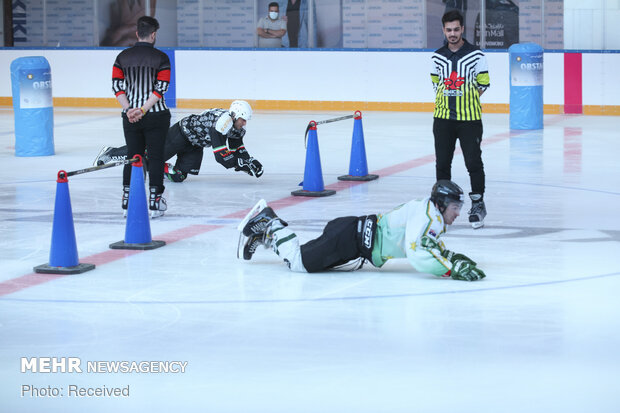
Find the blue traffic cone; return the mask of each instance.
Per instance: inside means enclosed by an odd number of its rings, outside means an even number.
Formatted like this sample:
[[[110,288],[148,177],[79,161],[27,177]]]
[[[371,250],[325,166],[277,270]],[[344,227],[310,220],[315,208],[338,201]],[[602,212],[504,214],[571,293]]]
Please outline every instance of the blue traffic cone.
[[[300,185],[304,185],[302,190],[291,191],[291,194],[297,196],[323,197],[335,194],[335,190],[325,190],[322,175],[319,148],[318,144],[316,122],[311,121],[309,126],[308,140],[305,163],[304,180]]]
[[[362,119],[361,111],[355,111],[354,124],[351,151],[349,173],[348,175],[339,176],[338,179],[345,181],[368,181],[377,179],[380,176],[372,174],[368,174],[368,170],[363,132]]]
[[[53,223],[51,244],[49,264],[40,265],[33,268],[36,273],[69,274],[79,274],[94,269],[96,265],[92,264],[79,263],[72,211],[68,185],[67,172],[60,170],[58,174]]]
[[[161,247],[165,245],[165,241],[152,240],[151,235],[150,225],[143,170],[142,158],[137,154],[138,161],[133,163],[131,176],[130,185],[125,236],[124,240],[113,243],[108,246],[112,249],[148,250]]]

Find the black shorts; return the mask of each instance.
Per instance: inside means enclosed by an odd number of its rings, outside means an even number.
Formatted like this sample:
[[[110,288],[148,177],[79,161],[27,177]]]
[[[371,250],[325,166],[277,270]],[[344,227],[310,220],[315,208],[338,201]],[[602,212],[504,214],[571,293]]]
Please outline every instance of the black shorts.
[[[302,261],[306,270],[310,272],[318,272],[338,266],[359,258],[364,258],[371,261],[372,251],[377,220],[376,215],[355,217],[353,216],[337,218],[329,222],[325,227],[321,236],[301,246]]]
[[[192,145],[183,134],[178,123],[176,123],[169,129],[166,139],[164,152],[166,161],[176,155],[177,157],[174,168],[185,174],[190,174],[197,175],[200,169],[203,157],[203,147]]]

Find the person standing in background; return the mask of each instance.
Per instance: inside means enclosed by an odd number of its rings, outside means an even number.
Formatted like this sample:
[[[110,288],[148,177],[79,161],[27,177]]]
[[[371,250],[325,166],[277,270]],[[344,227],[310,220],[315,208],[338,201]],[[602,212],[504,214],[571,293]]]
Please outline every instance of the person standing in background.
[[[150,0],[149,11],[146,10],[146,5],[144,0],[116,0],[109,3],[109,26],[106,30],[105,34],[100,42],[100,46],[127,47],[133,46],[136,41],[135,34],[135,23],[140,16],[147,15],[151,17],[155,17],[157,0]]]
[[[301,25],[300,14],[300,0],[288,0],[287,5],[286,13],[287,21],[287,29],[289,33],[289,45],[291,48],[295,48],[299,47],[299,34]]]
[[[259,20],[257,29],[258,39],[258,47],[265,48],[278,48],[282,47],[282,38],[286,33],[287,23],[282,19],[280,19],[279,12],[279,6],[277,2],[271,2],[268,7],[268,16],[264,17]]]
[[[112,88],[122,108],[123,129],[129,157],[132,158],[136,155],[144,156],[146,148],[148,152],[149,164],[149,207],[152,217],[162,216],[167,207],[166,202],[162,195],[165,189],[163,184],[164,166],[164,144],[170,123],[171,115],[163,97],[169,86],[171,69],[170,60],[164,52],[154,48],[159,23],[154,17],[143,16],[138,19],[136,35],[138,40],[133,47],[123,50],[117,57],[113,65]],[[131,164],[126,164],[123,171],[123,187],[122,208],[126,210],[128,206],[130,180],[132,168]]]
[[[315,23],[312,32],[309,32],[309,13],[308,0],[278,0],[279,8],[283,14],[283,18],[287,24],[287,33],[282,39],[283,47],[300,48],[316,47],[316,21]],[[313,7],[314,15],[316,19],[316,11]]]
[[[463,38],[463,16],[455,9],[444,14],[442,18],[443,30],[448,43],[435,51],[432,56],[431,80],[436,94],[435,103],[433,129],[436,160],[436,180],[451,180],[451,167],[457,139],[459,140],[470,179],[472,192],[468,193],[473,204],[469,212],[469,221],[474,229],[481,228],[484,224],[486,209],[484,201],[485,175],[481,154],[481,143],[483,131],[480,97],[490,85],[487,60],[483,52],[477,47],[472,45]]]

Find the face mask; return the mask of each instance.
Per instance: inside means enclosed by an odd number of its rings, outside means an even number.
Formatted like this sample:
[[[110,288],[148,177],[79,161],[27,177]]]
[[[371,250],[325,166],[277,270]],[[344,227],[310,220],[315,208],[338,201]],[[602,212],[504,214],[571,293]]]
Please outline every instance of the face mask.
[[[278,12],[269,12],[269,15],[270,19],[275,20],[278,18]]]

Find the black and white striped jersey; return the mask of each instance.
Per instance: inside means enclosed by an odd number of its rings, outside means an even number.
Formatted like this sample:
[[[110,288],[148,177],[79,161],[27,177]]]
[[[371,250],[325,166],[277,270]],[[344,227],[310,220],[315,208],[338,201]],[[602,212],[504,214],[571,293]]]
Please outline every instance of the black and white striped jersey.
[[[133,47],[123,50],[117,57],[113,65],[112,88],[115,95],[126,94],[131,107],[142,107],[152,92],[161,98],[149,111],[158,112],[169,110],[163,97],[170,84],[171,68],[169,57],[163,52],[153,47],[153,43],[143,42],[137,42]]]
[[[464,44],[457,52],[452,52],[446,45],[434,52],[432,56],[431,78],[436,94],[434,116],[436,118],[466,121],[481,120],[480,90],[484,90],[490,86],[487,60],[483,52],[477,47],[472,45],[465,40]]]

